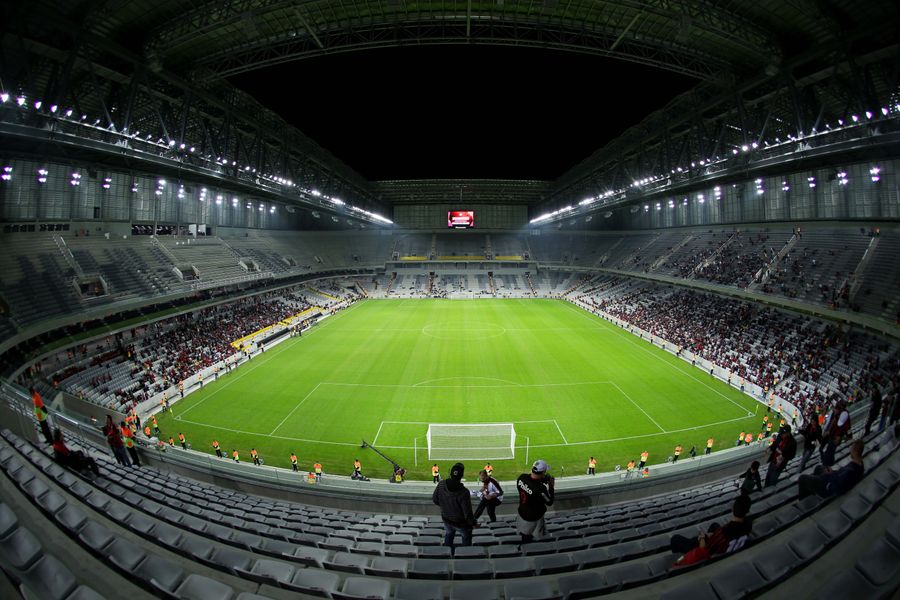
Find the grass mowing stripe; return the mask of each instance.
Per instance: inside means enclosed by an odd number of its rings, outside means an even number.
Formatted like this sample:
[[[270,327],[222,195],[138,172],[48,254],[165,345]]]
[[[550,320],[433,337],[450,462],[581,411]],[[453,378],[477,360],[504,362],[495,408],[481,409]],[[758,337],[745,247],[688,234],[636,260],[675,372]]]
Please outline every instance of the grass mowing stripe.
[[[732,403],[743,411],[747,409],[729,398],[720,392],[714,389],[707,384],[688,373],[676,365],[666,361],[660,356],[653,353],[636,342],[627,338],[634,337],[633,334],[619,332],[619,327],[613,324],[615,333],[641,349],[642,351],[650,353],[653,357],[663,361],[664,363],[681,372],[710,390]],[[582,309],[577,308],[567,303],[570,308],[586,318],[591,318],[587,312]]]

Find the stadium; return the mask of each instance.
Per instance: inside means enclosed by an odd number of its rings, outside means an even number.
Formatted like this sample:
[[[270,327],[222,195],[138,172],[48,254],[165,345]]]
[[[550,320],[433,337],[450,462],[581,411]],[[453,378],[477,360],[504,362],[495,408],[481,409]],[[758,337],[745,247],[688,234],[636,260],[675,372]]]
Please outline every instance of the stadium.
[[[892,598],[900,588],[900,405],[900,10],[890,2],[704,2],[302,0],[71,2],[5,3],[0,62],[0,592],[5,599],[494,599],[839,597]]]

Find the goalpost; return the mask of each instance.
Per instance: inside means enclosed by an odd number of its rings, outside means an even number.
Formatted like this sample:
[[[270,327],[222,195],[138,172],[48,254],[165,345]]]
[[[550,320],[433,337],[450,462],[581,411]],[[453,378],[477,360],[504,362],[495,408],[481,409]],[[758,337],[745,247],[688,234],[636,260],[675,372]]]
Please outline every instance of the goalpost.
[[[426,436],[429,460],[501,460],[514,458],[516,435],[513,423],[465,424],[439,423],[441,424],[429,424]]]

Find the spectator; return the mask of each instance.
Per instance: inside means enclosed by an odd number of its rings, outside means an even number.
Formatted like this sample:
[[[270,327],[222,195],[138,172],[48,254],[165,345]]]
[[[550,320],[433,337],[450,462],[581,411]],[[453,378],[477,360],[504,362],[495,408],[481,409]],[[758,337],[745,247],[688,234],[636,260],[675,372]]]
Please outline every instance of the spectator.
[[[799,469],[802,472],[805,468],[807,462],[812,453],[815,449],[817,445],[821,443],[822,435],[821,428],[815,414],[810,414],[808,420],[807,424],[800,434],[804,436],[804,447]]]
[[[850,463],[837,470],[833,470],[829,467],[821,465],[817,467],[813,475],[801,475],[798,482],[799,500],[813,494],[826,498],[843,494],[847,492],[863,478],[865,471],[862,457],[865,444],[861,438],[853,442],[850,448]]]
[[[710,526],[706,533],[700,533],[696,539],[690,539],[680,535],[674,535],[670,543],[672,552],[684,555],[675,562],[674,566],[679,567],[695,564],[718,554],[735,552],[743,547],[751,533],[752,521],[748,516],[752,502],[749,496],[741,495],[735,501],[732,508],[732,517],[729,522],[721,526],[715,523]]]
[[[869,435],[872,424],[877,420],[882,409],[883,400],[881,390],[876,386],[873,391],[871,398],[871,403],[865,427],[864,435]]]
[[[779,433],[769,448],[768,468],[766,476],[766,487],[775,485],[780,475],[796,454],[796,442],[791,433],[791,429],[789,425],[785,424],[780,428]]]
[[[744,480],[743,481],[740,486],[740,494],[748,496],[756,487],[760,492],[763,489],[759,473],[759,469],[760,465],[759,461],[753,461],[747,471],[739,477]]]
[[[828,416],[823,426],[823,440],[820,450],[823,466],[830,467],[834,465],[836,448],[846,435],[848,435],[852,424],[849,413],[844,404],[842,402],[837,404]]]
[[[472,511],[470,494],[462,483],[464,472],[464,465],[456,462],[451,469],[450,478],[439,482],[434,490],[432,498],[434,504],[440,507],[445,530],[444,545],[454,549],[454,537],[458,531],[461,535],[461,546],[470,546],[472,539],[472,529],[477,524]]]
[[[55,460],[60,464],[78,471],[90,470],[96,476],[100,475],[99,469],[93,458],[86,456],[82,451],[72,451],[68,449],[64,442],[61,430],[56,427],[53,432],[53,448]]]
[[[130,461],[125,451],[123,442],[121,432],[112,419],[112,415],[107,415],[107,419],[103,429],[103,432],[112,451],[118,463],[124,466],[130,466]]]
[[[501,504],[503,497],[503,491],[498,481],[492,478],[487,470],[482,470],[479,475],[482,484],[482,488],[479,492],[480,500],[479,504],[475,511],[474,516],[476,521],[486,508],[490,522],[496,522],[496,507]]]
[[[546,536],[546,529],[544,517],[547,507],[553,504],[555,482],[553,477],[548,474],[549,466],[544,460],[538,460],[533,463],[531,473],[521,474],[517,480],[517,488],[519,492],[519,503],[516,527],[521,537],[522,544],[531,542],[535,537],[541,538]]]

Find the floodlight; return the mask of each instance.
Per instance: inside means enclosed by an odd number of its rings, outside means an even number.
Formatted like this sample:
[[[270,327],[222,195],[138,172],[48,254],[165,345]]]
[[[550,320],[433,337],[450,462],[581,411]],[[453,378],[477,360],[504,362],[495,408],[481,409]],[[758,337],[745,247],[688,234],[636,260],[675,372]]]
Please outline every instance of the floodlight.
[[[50,112],[52,113],[56,113],[58,109],[58,105],[54,104],[50,106]]]
[[[0,93],[0,102],[6,103],[9,99],[9,94],[4,92],[5,93]]]
[[[34,104],[34,107],[37,111],[38,110],[40,109],[42,105],[42,101],[41,100],[37,100]]]
[[[18,106],[22,106],[24,105],[26,100],[23,96],[20,96],[16,98],[16,101]]]

